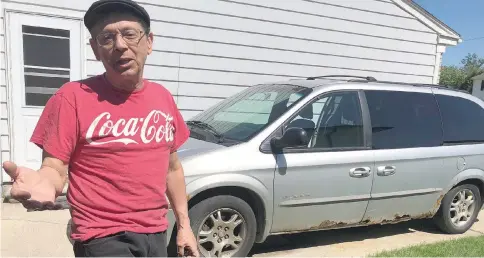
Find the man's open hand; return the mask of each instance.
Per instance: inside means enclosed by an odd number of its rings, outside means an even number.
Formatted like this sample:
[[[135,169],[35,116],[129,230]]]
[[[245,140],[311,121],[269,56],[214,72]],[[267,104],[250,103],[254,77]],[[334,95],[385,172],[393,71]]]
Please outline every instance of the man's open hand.
[[[22,203],[24,207],[30,210],[57,209],[61,207],[59,205],[55,205],[56,191],[55,187],[49,179],[41,176],[41,174],[34,170],[27,168],[17,166],[14,162],[3,162],[3,168],[12,179],[14,182],[10,193],[12,198]]]
[[[181,227],[178,229],[176,243],[177,241],[178,252],[179,256],[186,257],[199,257],[198,246],[194,235],[190,227]]]

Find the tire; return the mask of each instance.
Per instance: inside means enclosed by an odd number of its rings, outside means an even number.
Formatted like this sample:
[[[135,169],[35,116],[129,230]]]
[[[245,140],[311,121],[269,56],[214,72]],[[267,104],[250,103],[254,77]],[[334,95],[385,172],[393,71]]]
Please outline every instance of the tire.
[[[434,217],[434,221],[440,230],[446,233],[451,234],[460,234],[464,233],[471,228],[474,223],[475,222],[481,208],[482,204],[481,196],[479,188],[477,186],[470,184],[465,184],[456,187],[452,189],[445,195],[443,199],[440,207],[437,213]],[[450,211],[453,202],[455,198],[459,198],[456,194],[463,192],[472,193],[473,197],[474,197],[473,208],[467,208],[467,210],[472,209],[471,214],[467,221],[463,222],[461,225],[457,225],[452,222],[452,217],[455,217],[455,212]],[[455,208],[459,209],[458,207]]]
[[[231,257],[246,257],[252,248],[255,241],[256,233],[257,229],[256,220],[254,213],[250,206],[243,199],[228,195],[222,195],[209,198],[198,203],[189,210],[189,215],[192,229],[197,240],[204,239],[208,239],[206,243],[199,244],[198,246],[201,257],[211,256],[206,252],[214,249],[211,249],[213,241],[229,242],[235,238],[232,236],[241,236],[243,239],[235,250],[231,246],[232,252],[228,255]],[[230,225],[222,222],[220,225],[226,225],[221,229],[215,228],[213,221],[209,216],[214,214],[214,218],[218,219],[218,215],[217,211],[221,211],[224,222],[230,220],[230,215],[236,214],[238,217],[234,220],[237,221],[242,217],[243,222],[235,227],[235,232],[233,235],[231,229],[227,230]],[[210,227],[212,230],[208,237],[200,234],[201,230],[207,231]],[[227,234],[221,238],[221,234]],[[223,250],[230,246],[226,245]],[[225,238],[230,234],[229,239]],[[217,233],[217,237],[213,236]],[[219,252],[216,256],[220,256]]]

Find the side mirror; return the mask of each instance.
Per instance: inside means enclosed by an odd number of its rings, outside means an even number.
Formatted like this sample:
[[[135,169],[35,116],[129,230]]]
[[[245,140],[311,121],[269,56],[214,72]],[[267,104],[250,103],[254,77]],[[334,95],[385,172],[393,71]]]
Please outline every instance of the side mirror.
[[[271,139],[271,144],[273,148],[280,149],[287,147],[304,147],[308,145],[309,143],[309,138],[306,131],[304,129],[296,127],[291,127],[286,130],[282,137],[276,137]]]

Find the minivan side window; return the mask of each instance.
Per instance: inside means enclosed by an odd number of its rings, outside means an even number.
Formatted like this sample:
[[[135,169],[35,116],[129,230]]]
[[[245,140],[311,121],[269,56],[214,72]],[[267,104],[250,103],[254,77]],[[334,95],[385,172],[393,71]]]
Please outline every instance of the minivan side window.
[[[428,147],[441,146],[443,135],[439,110],[435,99],[433,95],[429,93],[394,91],[370,90],[365,92],[370,115],[372,130],[372,143],[373,149],[390,149],[405,148]]]
[[[362,115],[358,92],[335,92],[323,95],[310,103],[298,112],[297,116],[287,124],[286,129],[292,127],[299,127],[305,129],[311,140],[308,148],[319,149],[359,148],[364,147],[364,132]]]
[[[470,100],[464,98],[437,94],[436,96],[442,116],[444,136],[444,143],[455,144],[459,143],[480,142],[484,142],[484,109],[476,103]]]

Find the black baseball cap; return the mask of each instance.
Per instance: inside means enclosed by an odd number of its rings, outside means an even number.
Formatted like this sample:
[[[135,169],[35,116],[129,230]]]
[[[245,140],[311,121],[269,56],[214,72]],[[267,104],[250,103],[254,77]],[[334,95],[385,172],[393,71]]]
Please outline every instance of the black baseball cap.
[[[92,4],[85,14],[84,19],[84,23],[88,30],[92,29],[98,21],[111,12],[117,12],[121,11],[128,12],[139,18],[150,28],[150,17],[148,13],[144,8],[134,1],[130,0],[98,0]]]

